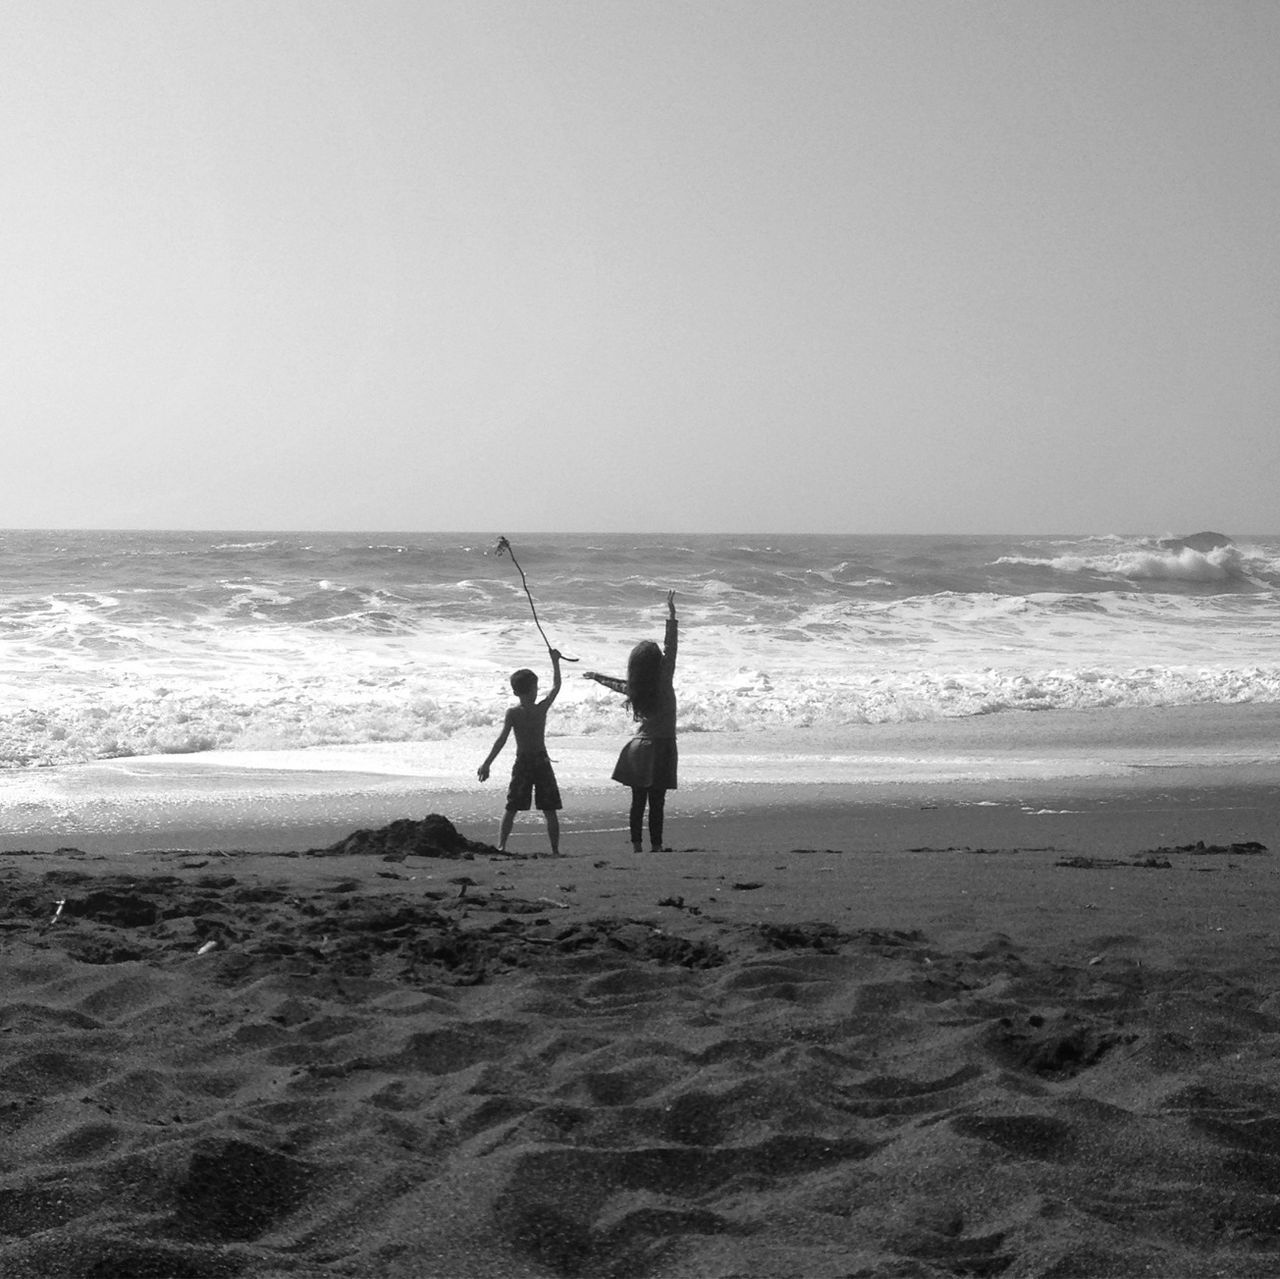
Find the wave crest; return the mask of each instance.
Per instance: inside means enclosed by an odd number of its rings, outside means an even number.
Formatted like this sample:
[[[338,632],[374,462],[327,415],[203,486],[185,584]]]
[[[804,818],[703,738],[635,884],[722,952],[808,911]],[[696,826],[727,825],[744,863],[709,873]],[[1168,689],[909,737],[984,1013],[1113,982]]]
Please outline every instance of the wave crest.
[[[1004,555],[995,562],[999,565],[1036,567],[1067,574],[1089,574],[1113,580],[1132,581],[1173,581],[1189,583],[1226,583],[1251,579],[1250,566],[1236,546],[1225,546],[1202,552],[1189,546],[1127,550],[1110,555],[1096,556],[1069,554],[1046,558]]]

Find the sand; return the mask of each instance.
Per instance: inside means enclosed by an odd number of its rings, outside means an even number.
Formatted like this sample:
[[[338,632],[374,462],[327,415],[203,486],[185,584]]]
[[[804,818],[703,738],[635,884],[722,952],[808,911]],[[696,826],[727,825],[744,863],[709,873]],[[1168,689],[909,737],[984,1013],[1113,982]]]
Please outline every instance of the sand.
[[[1269,1276],[1280,1272],[1280,881],[1280,790],[1260,779],[1218,773],[1123,782],[1030,782],[990,800],[960,784],[929,794],[878,789],[874,802],[823,787],[672,800],[670,853],[634,855],[603,809],[574,828],[562,859],[548,860],[537,821],[519,826],[511,857],[483,850],[464,858],[317,855],[293,832],[295,853],[222,850],[208,829],[192,847],[122,853],[119,838],[81,850],[37,848],[0,854],[0,1268],[6,1279],[255,1276],[677,1276],[934,1277]],[[492,825],[458,824],[471,840],[492,838]],[[287,847],[291,831],[278,829],[264,847]]]

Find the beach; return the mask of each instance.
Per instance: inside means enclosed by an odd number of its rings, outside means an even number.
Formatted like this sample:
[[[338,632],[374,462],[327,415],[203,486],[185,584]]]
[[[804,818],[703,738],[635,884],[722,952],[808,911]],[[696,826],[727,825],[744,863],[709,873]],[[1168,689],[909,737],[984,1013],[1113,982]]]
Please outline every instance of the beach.
[[[1280,4],[1257,0],[843,0],[274,0],[104,0],[4,6],[4,462],[0,528],[0,1279],[1280,1279],[1280,250]],[[563,809],[514,811],[526,792]]]
[[[4,497],[0,525],[0,1279],[1280,1279],[1280,305],[1280,4],[1259,0],[1013,3],[931,0],[389,0],[101,0],[4,6]]]
[[[566,812],[564,857],[548,859],[539,818],[522,820],[507,856],[491,848],[502,794],[449,776],[404,795],[374,794],[389,822],[339,855],[343,814],[297,808],[305,784],[280,781],[301,824],[251,825],[234,804],[225,827],[157,823],[131,840],[115,818],[0,853],[4,1172],[0,1176],[0,1273],[11,1276],[864,1276],[1265,1276],[1280,1264],[1280,950],[1273,937],[1279,902],[1280,790],[1266,752],[1273,713],[1258,707],[1136,715],[1124,730],[1042,717],[963,725],[928,754],[906,728],[881,739],[877,760],[931,760],[915,781],[852,780],[849,742],[776,743],[766,781],[735,777],[725,740],[682,739],[682,789],[670,798],[667,853],[633,855],[619,821],[617,787],[586,788]],[[423,855],[427,811],[448,817],[461,842]],[[563,741],[567,764],[605,745]]]
[[[1200,550],[1147,537],[547,537],[519,544],[553,635],[574,658],[546,736],[565,800],[556,860],[539,814],[522,815],[502,856],[497,839],[511,754],[476,781],[510,698],[508,674],[544,654],[517,577],[472,535],[36,533],[9,536],[0,790],[0,1268],[3,1279],[463,1279],[527,1277],[885,1279],[1263,1276],[1280,1267],[1280,966],[1273,928],[1280,902],[1280,669],[1275,664],[1280,538]],[[632,727],[621,701],[572,672],[620,669],[672,587],[680,604],[680,787],[667,798],[666,852],[633,854],[612,762]]]

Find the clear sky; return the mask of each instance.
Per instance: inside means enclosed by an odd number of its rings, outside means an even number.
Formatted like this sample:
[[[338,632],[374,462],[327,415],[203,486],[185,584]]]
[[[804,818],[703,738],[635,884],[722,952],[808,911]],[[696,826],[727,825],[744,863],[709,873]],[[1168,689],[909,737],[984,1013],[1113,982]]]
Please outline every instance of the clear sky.
[[[39,0],[7,0],[0,57],[0,416],[5,428],[0,525],[96,527],[929,532],[1280,530],[1280,7],[1271,0],[1001,0]]]

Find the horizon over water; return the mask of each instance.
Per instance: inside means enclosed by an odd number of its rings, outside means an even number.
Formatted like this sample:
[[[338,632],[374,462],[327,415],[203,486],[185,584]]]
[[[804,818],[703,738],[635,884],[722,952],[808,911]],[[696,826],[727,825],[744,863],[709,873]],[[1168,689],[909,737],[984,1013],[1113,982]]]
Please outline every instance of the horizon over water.
[[[1228,545],[1198,549],[1154,536],[513,534],[509,535],[550,641],[574,658],[548,725],[554,755],[563,746],[565,794],[608,791],[606,758],[632,730],[618,697],[577,676],[586,668],[620,674],[636,640],[661,637],[666,590],[675,589],[681,623],[679,732],[690,748],[681,784],[798,778],[892,780],[904,770],[946,778],[960,766],[932,746],[947,723],[974,719],[970,739],[997,742],[1014,711],[1044,711],[1042,739],[1085,712],[1104,737],[1109,712],[1280,703],[1280,535],[1233,535]],[[530,665],[548,687],[550,666],[512,559],[495,555],[498,534],[184,531],[0,530],[0,832],[16,834],[137,820],[136,808],[195,804],[202,815],[286,792],[302,811],[347,777],[351,793],[391,785],[397,797],[474,786],[478,806],[496,813],[502,794],[470,780],[510,701],[509,671]],[[988,749],[964,776],[999,775],[999,752]]]

